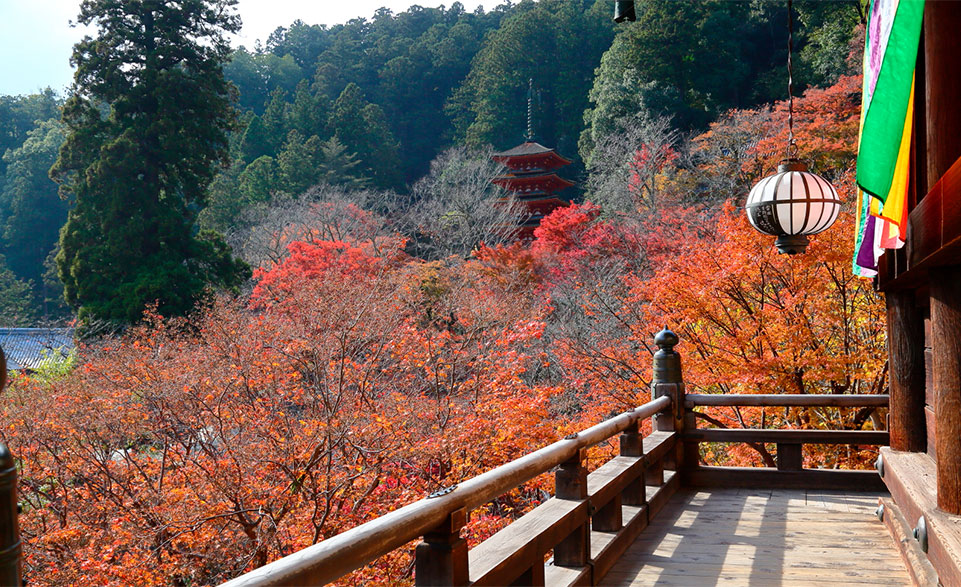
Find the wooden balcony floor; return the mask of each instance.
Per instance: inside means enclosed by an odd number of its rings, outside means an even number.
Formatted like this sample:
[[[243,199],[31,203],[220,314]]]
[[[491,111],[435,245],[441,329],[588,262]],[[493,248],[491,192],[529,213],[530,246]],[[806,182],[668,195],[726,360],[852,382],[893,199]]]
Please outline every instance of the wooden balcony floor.
[[[706,491],[680,490],[643,532],[602,581],[602,585],[679,585],[688,587],[719,584],[752,586],[851,585],[857,587],[872,585],[911,585],[909,577],[892,538],[874,513],[878,502],[878,494],[848,494],[827,491],[718,489]]]

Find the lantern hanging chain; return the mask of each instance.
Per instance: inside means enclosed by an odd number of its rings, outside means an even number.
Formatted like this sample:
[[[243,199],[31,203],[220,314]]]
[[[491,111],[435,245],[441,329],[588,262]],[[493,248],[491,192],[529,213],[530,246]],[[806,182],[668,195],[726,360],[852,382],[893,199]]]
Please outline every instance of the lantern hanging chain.
[[[797,157],[798,149],[794,136],[793,128],[794,124],[793,115],[793,64],[792,60],[793,46],[793,21],[792,0],[787,0],[788,24],[788,39],[787,46],[788,52],[787,57],[789,106],[788,113],[788,121],[789,133],[787,153],[789,159]]]

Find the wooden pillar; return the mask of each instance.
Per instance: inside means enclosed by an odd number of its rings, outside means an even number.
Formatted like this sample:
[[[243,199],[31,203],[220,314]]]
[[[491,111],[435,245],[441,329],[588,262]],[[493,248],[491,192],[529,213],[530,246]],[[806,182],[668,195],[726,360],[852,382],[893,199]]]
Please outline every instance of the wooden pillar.
[[[932,269],[930,274],[931,336],[933,359],[933,380],[936,396],[936,408],[937,500],[939,508],[951,514],[961,514],[961,265]]]
[[[446,586],[465,586],[469,584],[468,560],[468,544],[459,534],[467,520],[466,510],[461,508],[448,516],[444,523],[424,536],[422,542],[418,544],[415,550],[415,583],[418,587],[423,586],[439,587]]]
[[[624,431],[620,436],[620,456],[643,457],[643,440],[640,434],[638,424],[635,422],[632,426]],[[646,504],[646,496],[645,475],[642,473],[638,478],[633,480],[627,484],[622,492],[622,504],[632,506],[642,506]]]
[[[923,314],[917,305],[913,291],[886,292],[890,389],[890,423],[889,427],[891,448],[899,451],[926,452],[925,388],[926,382],[924,351],[925,344]]]
[[[573,500],[587,500],[587,471],[583,465],[584,451],[580,449],[577,456],[563,463],[555,475],[556,498],[560,499]],[[588,564],[590,557],[590,522],[585,522],[554,547],[554,562],[555,566],[582,567]]]
[[[925,105],[927,117],[926,133],[927,193],[939,179],[961,155],[961,110],[958,106],[961,101],[961,62],[958,58],[961,52],[961,2],[951,1],[933,1],[925,3],[924,12],[924,38],[926,101]]]

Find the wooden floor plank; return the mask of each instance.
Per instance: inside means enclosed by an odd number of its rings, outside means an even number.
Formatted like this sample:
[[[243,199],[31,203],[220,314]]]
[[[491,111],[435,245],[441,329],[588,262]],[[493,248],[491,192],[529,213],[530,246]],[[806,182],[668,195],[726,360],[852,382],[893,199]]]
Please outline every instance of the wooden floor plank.
[[[851,495],[828,491],[734,489],[706,491],[702,489],[679,491],[599,584],[612,586],[645,585],[732,585],[833,586],[910,585],[910,579],[893,542],[882,523],[874,515],[878,495],[862,494]]]

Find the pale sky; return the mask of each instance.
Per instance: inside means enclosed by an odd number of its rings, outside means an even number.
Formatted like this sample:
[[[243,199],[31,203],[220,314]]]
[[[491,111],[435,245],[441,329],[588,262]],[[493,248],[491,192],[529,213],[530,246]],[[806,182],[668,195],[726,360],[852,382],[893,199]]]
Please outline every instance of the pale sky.
[[[48,86],[63,94],[73,78],[69,60],[73,44],[83,37],[85,31],[79,28],[71,28],[68,23],[75,19],[79,11],[80,0],[0,0],[0,95],[34,93]],[[414,4],[429,7],[450,6],[454,1],[367,0],[240,0],[237,9],[243,21],[243,29],[235,44],[253,48],[256,40],[265,41],[269,34],[279,26],[288,26],[298,18],[309,24],[339,24],[357,17],[370,18],[379,7],[387,7],[397,14]],[[502,0],[461,0],[466,10],[472,11],[481,5],[488,10],[502,3]]]

